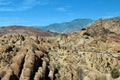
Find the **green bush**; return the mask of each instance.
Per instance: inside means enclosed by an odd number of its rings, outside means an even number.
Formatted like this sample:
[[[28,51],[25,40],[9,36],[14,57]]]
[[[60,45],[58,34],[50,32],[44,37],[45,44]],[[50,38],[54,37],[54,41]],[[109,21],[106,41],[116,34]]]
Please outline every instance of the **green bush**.
[[[112,78],[118,78],[120,73],[118,69],[115,68],[111,70],[111,74]]]

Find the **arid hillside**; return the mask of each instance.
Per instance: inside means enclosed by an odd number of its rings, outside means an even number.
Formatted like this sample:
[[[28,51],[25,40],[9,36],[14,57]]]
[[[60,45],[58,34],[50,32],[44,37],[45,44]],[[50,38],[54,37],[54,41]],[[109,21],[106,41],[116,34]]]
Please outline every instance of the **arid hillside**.
[[[79,31],[67,34],[61,34],[56,36],[50,37],[37,36],[32,35],[26,36],[22,34],[7,34],[1,35],[0,40],[0,80],[120,80],[120,50],[120,32],[119,34],[120,26],[120,18],[111,18],[113,19],[108,19],[98,20],[94,23],[87,27],[80,30]],[[114,29],[111,29],[111,25],[112,27]]]
[[[46,31],[39,29],[33,28],[33,27],[19,26],[7,26],[3,27],[0,27],[0,33],[1,35],[6,34],[10,34],[8,35],[13,34],[21,34],[25,36],[27,36],[28,34],[28,36],[32,35],[39,36],[45,36],[43,37],[48,36],[53,36],[57,35],[57,33],[53,33],[53,32]]]

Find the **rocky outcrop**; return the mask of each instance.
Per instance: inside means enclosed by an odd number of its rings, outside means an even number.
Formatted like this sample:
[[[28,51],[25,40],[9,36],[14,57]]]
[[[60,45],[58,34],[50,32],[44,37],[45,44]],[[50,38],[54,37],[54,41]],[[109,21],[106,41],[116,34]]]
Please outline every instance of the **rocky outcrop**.
[[[93,24],[88,27],[76,32],[67,34],[62,34],[55,37],[49,37],[31,36],[27,36],[19,34],[13,35],[4,35],[0,37],[0,80],[120,80],[119,76],[115,79],[111,77],[111,70],[115,69],[116,67],[119,71],[120,69],[120,40],[119,33],[109,30],[109,26],[105,27],[104,25],[100,26],[100,20],[97,21],[97,22]],[[104,22],[103,21],[104,24],[110,21],[103,20]]]
[[[50,63],[48,55],[48,52],[51,47],[51,46],[48,40],[40,37],[39,38],[35,36],[25,37],[21,35],[23,38],[22,40],[19,36],[18,38],[20,39],[16,40],[13,39],[20,35],[7,35],[7,37],[2,36],[2,40],[7,40],[6,43],[6,45],[1,45],[4,47],[1,47],[1,64],[0,62],[1,67],[0,74],[0,78],[3,80],[49,80],[47,79],[51,80],[55,79],[55,74],[57,74],[58,73],[54,73],[55,69],[51,63]],[[7,54],[12,57],[10,57],[10,58],[5,54]],[[14,46],[9,46],[9,44],[12,44]],[[14,40],[14,43],[11,41],[11,39]],[[11,37],[9,41],[8,38],[10,37]],[[7,66],[6,67],[6,68],[3,67]],[[1,69],[4,68],[4,70]],[[10,40],[10,43],[9,42]]]

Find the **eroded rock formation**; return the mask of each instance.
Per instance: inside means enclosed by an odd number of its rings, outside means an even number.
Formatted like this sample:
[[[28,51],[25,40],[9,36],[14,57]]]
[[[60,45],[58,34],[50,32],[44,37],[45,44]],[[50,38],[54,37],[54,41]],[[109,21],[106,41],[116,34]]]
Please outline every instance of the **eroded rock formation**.
[[[0,38],[0,80],[120,80],[120,77],[116,78],[118,79],[113,79],[110,74],[111,70],[115,68],[120,69],[120,40],[119,33],[116,32],[117,29],[111,30],[109,26],[111,26],[109,24],[110,22],[119,23],[118,19],[112,19],[112,22],[111,20],[105,21],[107,20],[103,20],[103,24],[101,26],[101,20],[99,20],[95,23],[86,28],[82,29],[79,31],[73,33],[67,34],[62,34],[55,37],[50,37],[30,36],[25,36],[20,34],[12,35],[2,35]]]

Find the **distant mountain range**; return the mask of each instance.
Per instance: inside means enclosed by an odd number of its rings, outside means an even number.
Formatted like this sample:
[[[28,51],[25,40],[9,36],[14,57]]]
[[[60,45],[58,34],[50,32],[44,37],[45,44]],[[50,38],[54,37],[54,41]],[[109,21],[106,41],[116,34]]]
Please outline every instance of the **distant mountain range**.
[[[76,19],[69,22],[63,22],[63,23],[54,23],[54,24],[51,24],[47,26],[44,26],[44,27],[39,27],[40,28],[44,30],[52,31],[52,32],[57,32],[57,33],[69,33],[69,32],[73,32],[81,29],[89,25],[94,22],[92,19]],[[38,27],[37,28],[38,28]]]

